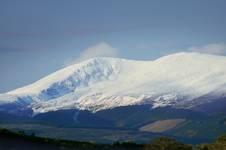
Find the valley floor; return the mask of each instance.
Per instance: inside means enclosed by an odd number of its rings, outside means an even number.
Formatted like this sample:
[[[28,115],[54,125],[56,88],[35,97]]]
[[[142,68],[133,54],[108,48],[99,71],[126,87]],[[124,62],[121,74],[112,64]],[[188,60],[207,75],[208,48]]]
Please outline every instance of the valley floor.
[[[33,134],[29,135],[22,131],[17,132],[13,132],[9,130],[5,129],[0,129],[0,150],[225,150],[226,148],[226,136],[222,136],[220,137],[214,142],[210,144],[204,144],[194,145],[184,144],[173,139],[165,137],[161,137],[157,138],[146,144],[138,144],[130,142],[116,142],[112,144],[100,144],[92,142],[83,142],[68,140],[57,139],[42,137],[38,137]]]
[[[115,141],[122,141],[126,142],[131,141],[135,141],[139,143],[142,143],[147,142],[153,139],[153,138],[160,137],[160,136],[161,135],[147,132],[141,132],[137,130],[114,129],[108,128],[78,128],[68,128],[51,126],[47,125],[33,124],[0,124],[0,128],[6,128],[13,131],[23,131],[28,134],[36,133],[34,134],[41,137],[55,138],[60,139],[74,140],[83,141],[93,142],[104,143],[111,143]]]

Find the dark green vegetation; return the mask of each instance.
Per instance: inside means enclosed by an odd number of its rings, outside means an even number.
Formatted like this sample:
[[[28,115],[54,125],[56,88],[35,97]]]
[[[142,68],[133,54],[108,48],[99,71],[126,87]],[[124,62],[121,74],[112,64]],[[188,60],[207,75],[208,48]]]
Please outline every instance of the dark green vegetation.
[[[122,143],[116,142],[112,144],[99,144],[88,142],[82,142],[65,140],[61,140],[46,138],[36,137],[34,134],[28,135],[21,131],[15,133],[5,129],[1,129],[0,132],[0,149],[8,150],[12,149],[17,150],[23,150],[27,149],[32,150],[41,149],[56,150],[60,149],[69,150],[77,149],[76,150],[90,149],[88,150],[97,149],[95,150],[107,149],[105,150],[112,149],[125,150],[130,149],[139,150],[146,149],[155,150],[160,148],[160,150],[164,150],[167,148],[167,150],[192,150],[191,146],[180,143],[168,138],[160,138],[155,140],[150,144],[138,144],[127,142]],[[165,148],[163,149],[162,149],[163,146]]]
[[[177,109],[167,107],[155,109],[151,109],[151,105],[142,105],[138,106],[120,107],[114,109],[104,110],[93,113],[88,111],[68,110],[62,110],[40,114],[32,117],[28,115],[17,115],[10,113],[5,113],[0,111],[0,127],[16,131],[22,130],[29,134],[34,132],[37,136],[44,137],[72,140],[76,140],[89,141],[101,143],[111,143],[116,141],[125,142],[147,143],[151,140],[163,136],[170,137],[182,142],[192,144],[196,144],[205,142],[208,143],[213,141],[218,136],[226,133],[226,115],[225,111],[221,105],[222,109],[211,107],[211,113],[207,112],[210,110],[209,105],[204,107],[200,107],[195,110]],[[154,128],[154,130],[140,130],[146,126],[157,122],[158,127],[161,127],[161,130]]]
[[[25,132],[21,131],[16,132],[12,132],[6,129],[0,129],[0,149],[3,150],[114,150],[169,150],[225,150],[226,148],[226,136],[222,136],[220,137],[214,142],[210,144],[206,144],[192,145],[182,143],[170,138],[164,137],[160,137],[153,140],[146,144],[138,144],[130,142],[116,142],[112,144],[99,144],[92,142],[84,142],[65,140],[55,139],[51,138],[37,137],[33,132],[29,135],[25,134]]]
[[[5,125],[0,125],[1,128],[5,128],[9,129],[13,131],[18,131],[23,130],[26,134],[30,134],[35,133],[37,136],[44,137],[72,140],[86,141],[102,143],[111,143],[115,141],[125,141],[123,142],[130,141],[136,141],[137,143],[146,142],[152,139],[160,136],[161,135],[145,132],[141,132],[134,130],[129,130],[109,129],[88,128],[65,128],[50,126],[45,125],[29,124],[3,124]]]

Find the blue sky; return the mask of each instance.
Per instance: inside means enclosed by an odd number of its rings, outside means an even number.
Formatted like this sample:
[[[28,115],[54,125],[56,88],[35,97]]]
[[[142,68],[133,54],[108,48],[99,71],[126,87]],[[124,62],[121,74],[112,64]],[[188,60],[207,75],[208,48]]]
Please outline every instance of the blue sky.
[[[146,60],[155,59],[161,56],[182,51],[197,51],[222,55],[226,54],[226,0],[139,0],[38,0],[0,0],[0,68],[1,72],[0,83],[0,93],[8,91],[31,83],[67,65],[96,55],[117,57]]]

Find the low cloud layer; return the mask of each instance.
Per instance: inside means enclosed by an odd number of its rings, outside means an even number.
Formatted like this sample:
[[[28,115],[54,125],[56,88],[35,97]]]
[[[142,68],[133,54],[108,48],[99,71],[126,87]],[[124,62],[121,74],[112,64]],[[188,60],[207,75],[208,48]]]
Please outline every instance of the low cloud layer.
[[[192,47],[188,48],[188,51],[197,52],[204,53],[213,54],[222,55],[226,55],[226,44],[220,43],[216,43],[218,44],[210,44],[203,46],[196,47]]]
[[[73,60],[68,63],[65,64],[68,65],[76,63],[90,58],[97,57],[117,57],[119,53],[118,49],[113,47],[107,43],[106,42],[103,42],[99,43],[84,50],[77,59]]]

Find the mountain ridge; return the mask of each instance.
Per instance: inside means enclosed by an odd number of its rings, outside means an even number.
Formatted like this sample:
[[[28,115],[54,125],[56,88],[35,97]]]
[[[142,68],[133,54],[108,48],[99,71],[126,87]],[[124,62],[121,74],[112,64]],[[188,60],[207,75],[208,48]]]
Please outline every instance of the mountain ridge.
[[[93,58],[80,63],[71,65],[53,73],[27,86],[0,95],[0,104],[18,102],[22,100],[24,102],[36,113],[40,113],[62,109],[78,108],[84,110],[96,111],[106,109],[122,106],[136,105],[146,103],[151,104],[154,108],[168,106],[185,106],[189,104],[195,105],[193,100],[206,95],[214,96],[218,97],[226,93],[226,57],[207,54],[181,52],[174,54],[164,56],[152,61],[137,61],[117,58],[101,57]],[[205,100],[200,100],[196,104],[205,103]]]

